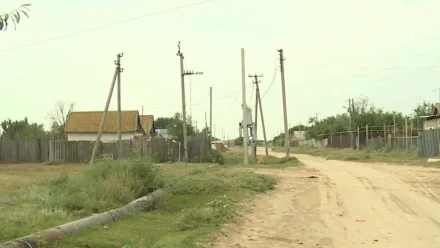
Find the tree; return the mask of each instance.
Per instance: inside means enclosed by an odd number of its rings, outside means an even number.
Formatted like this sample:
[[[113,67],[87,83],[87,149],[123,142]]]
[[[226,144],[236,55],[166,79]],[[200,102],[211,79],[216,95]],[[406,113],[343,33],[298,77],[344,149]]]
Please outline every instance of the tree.
[[[413,109],[413,112],[415,116],[431,116],[433,112],[433,110],[434,104],[430,102],[426,101],[425,101],[422,103],[417,105],[417,107]]]
[[[29,16],[27,12],[30,12],[29,6],[30,8],[31,4],[24,4],[19,7],[13,11],[9,13],[7,13],[0,15],[0,31],[6,31],[8,27],[11,20],[14,26],[14,29],[16,29],[16,25],[20,22],[22,16],[20,13],[24,14],[28,19],[29,17]]]
[[[49,111],[48,118],[50,119],[51,123],[51,129],[52,137],[58,139],[64,140],[67,138],[65,133],[64,130],[68,116],[74,109],[75,103],[71,102],[72,103],[67,103],[63,101],[58,101],[55,106],[54,110],[50,112]]]
[[[29,123],[27,116],[23,120],[17,121],[12,121],[11,119],[7,119],[0,123],[0,125],[3,131],[2,131],[1,139],[18,140],[44,139],[48,138],[48,135],[44,128],[42,124],[33,123]]]
[[[182,117],[180,113],[174,113],[176,114],[172,117],[161,117],[156,119],[155,124],[156,128],[162,129],[166,129],[168,130],[168,134],[174,137],[177,141],[182,142],[183,142],[183,121]],[[191,117],[187,117],[187,134],[188,136],[192,136],[196,134],[195,129],[192,124]]]

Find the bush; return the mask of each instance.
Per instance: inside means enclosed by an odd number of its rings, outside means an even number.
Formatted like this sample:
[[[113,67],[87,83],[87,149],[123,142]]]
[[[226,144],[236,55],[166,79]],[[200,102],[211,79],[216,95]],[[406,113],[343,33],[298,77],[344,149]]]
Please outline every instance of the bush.
[[[223,165],[225,162],[225,160],[222,153],[219,150],[211,149],[208,156],[209,157],[209,161],[213,163],[217,163],[221,165]]]
[[[141,159],[133,159],[129,160],[121,160],[117,161],[111,160],[103,160],[91,165],[81,174],[77,177],[73,177],[63,172],[59,177],[52,181],[49,186],[49,197],[46,201],[50,208],[54,209],[58,208],[73,211],[100,212],[120,206],[148,194],[163,185],[162,181],[155,166],[149,161]]]

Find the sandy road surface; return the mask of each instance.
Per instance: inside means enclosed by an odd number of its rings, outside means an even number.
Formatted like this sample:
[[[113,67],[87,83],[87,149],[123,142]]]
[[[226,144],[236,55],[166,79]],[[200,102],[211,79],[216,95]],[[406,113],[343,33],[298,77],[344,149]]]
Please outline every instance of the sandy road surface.
[[[225,235],[215,246],[220,248],[233,247],[261,248],[266,247],[332,247],[336,248],[349,247],[386,247],[390,248],[415,247],[431,248],[440,247],[440,170],[429,168],[334,161],[330,161],[305,155],[295,155],[307,166],[300,168],[255,170],[256,172],[274,175],[281,180],[275,190],[259,196],[251,202],[251,212],[244,215],[240,222],[225,227]],[[272,155],[281,156],[283,155],[274,153]]]

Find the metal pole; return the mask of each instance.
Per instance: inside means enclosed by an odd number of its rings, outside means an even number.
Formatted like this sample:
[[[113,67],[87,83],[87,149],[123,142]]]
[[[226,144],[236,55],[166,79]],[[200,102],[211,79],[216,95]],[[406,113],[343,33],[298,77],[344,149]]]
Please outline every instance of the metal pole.
[[[285,86],[284,67],[284,61],[285,59],[283,55],[283,51],[284,50],[280,49],[278,51],[280,54],[281,75],[282,91],[283,106],[284,122],[285,145],[284,143],[285,150],[286,156],[288,159],[289,155],[289,143],[290,139],[288,130],[287,112]]]
[[[184,71],[184,67],[183,63],[184,57],[180,50],[180,43],[179,41],[178,47],[178,51],[177,55],[179,56],[180,60],[180,64],[181,84],[181,91],[182,97],[181,95],[182,104],[183,132],[183,139],[184,155],[185,161],[188,161],[188,156],[187,137],[187,129],[186,110],[185,96],[185,92],[184,75],[185,77]]]
[[[248,165],[248,129],[247,124],[248,126],[247,119],[247,114],[246,95],[245,74],[245,55],[244,48],[241,48],[241,61],[242,81],[242,103],[243,119],[242,121],[244,141],[243,143],[244,147],[244,165]]]
[[[117,55],[117,60],[116,64],[118,69],[117,88],[117,106],[118,110],[117,117],[117,123],[118,141],[117,157],[119,160],[122,156],[122,142],[121,123],[121,72],[122,72],[120,60],[123,55],[122,53]]]
[[[94,146],[91,157],[90,164],[93,164],[94,160],[99,144],[102,133],[103,128],[105,121],[107,113],[111,99],[118,74],[118,69],[116,66],[115,70],[112,83],[110,88],[107,100],[105,107],[105,109],[102,115],[98,133]]]

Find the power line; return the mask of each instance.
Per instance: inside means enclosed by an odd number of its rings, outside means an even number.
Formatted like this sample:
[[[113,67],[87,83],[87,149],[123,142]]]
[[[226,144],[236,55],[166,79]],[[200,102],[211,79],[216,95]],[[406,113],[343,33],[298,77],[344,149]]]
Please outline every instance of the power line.
[[[110,27],[129,22],[134,21],[161,14],[178,10],[195,6],[214,1],[215,0],[206,0],[202,1],[193,3],[164,10],[136,17],[121,21],[112,23],[97,27],[84,30],[68,34],[39,41],[24,45],[11,48],[7,49],[0,50],[0,53],[24,48],[52,41],[77,35],[94,31]]]
[[[265,92],[261,98],[262,100],[271,88],[274,82],[275,82],[277,72],[276,61],[277,63],[277,58],[275,58],[274,61],[274,72],[272,81],[269,86],[267,90]]]

